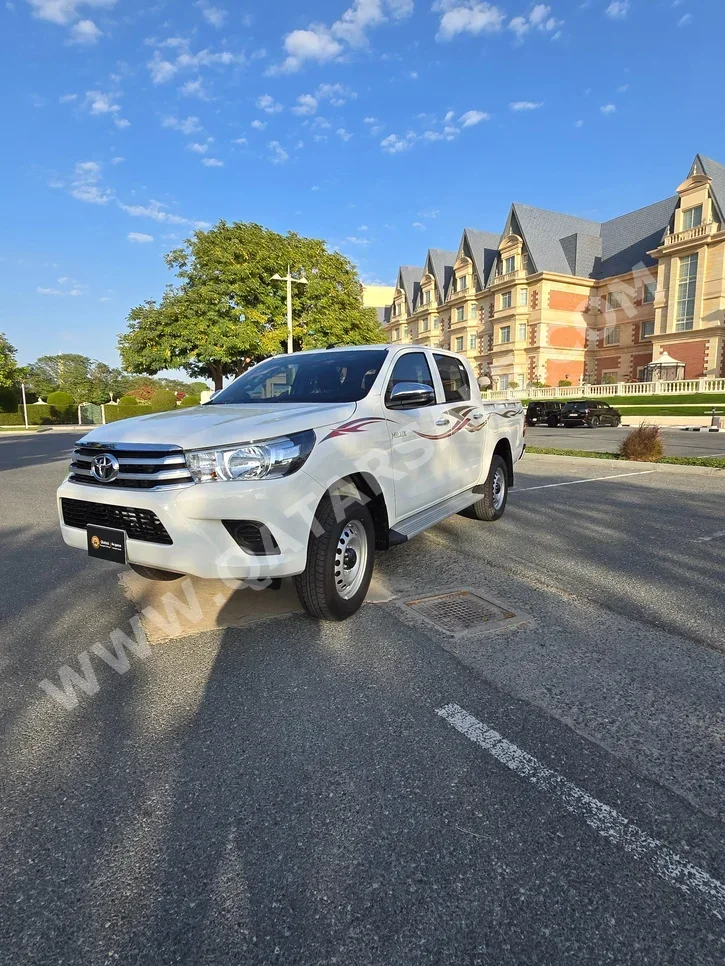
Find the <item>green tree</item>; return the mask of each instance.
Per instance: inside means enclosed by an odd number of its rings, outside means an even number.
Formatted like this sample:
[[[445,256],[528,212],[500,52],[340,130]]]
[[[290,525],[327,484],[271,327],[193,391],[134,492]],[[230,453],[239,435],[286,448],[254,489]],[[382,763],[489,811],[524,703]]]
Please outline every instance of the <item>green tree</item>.
[[[308,286],[295,285],[293,308],[293,335],[295,348],[323,347],[332,344],[367,344],[385,339],[374,310],[362,306],[361,286],[354,266],[342,254],[327,251],[325,242],[293,234],[281,235],[254,224],[220,222],[208,231],[198,231],[183,247],[166,254],[167,265],[176,273],[178,285],[168,287],[158,303],[150,300],[130,311],[128,331],[119,337],[119,348],[126,370],[155,374],[165,369],[184,368],[192,377],[211,378],[219,389],[225,376],[240,374],[253,362],[284,350],[287,334],[285,285],[269,282],[272,275],[288,268],[307,271]]]
[[[11,345],[4,333],[0,332],[0,387],[5,388],[13,387],[23,376],[25,372],[17,366],[16,359],[16,351],[15,346]]]
[[[70,393],[76,403],[91,402],[101,404],[109,401],[111,397],[117,398],[124,391],[127,378],[122,371],[82,355],[69,353],[52,356],[42,356],[28,368],[28,378],[30,386],[37,395],[46,398],[50,393],[60,390]]]

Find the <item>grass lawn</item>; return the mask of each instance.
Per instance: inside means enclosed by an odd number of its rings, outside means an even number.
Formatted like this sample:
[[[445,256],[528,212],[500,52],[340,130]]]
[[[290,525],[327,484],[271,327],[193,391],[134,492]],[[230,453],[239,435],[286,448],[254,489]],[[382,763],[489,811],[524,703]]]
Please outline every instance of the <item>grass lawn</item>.
[[[18,433],[19,432],[37,432],[40,427],[36,426],[32,426],[27,429],[23,426],[12,426],[4,427],[0,426],[0,432]]]
[[[574,450],[565,450],[528,446],[526,452],[534,454],[581,457],[586,458],[593,458],[611,461],[618,461],[622,459],[618,454],[605,452],[594,452]],[[661,464],[700,466],[725,469],[725,458],[664,457],[654,462]]]
[[[708,408],[701,406],[663,406],[643,407],[617,406],[623,416],[634,417],[639,417],[644,420],[649,417],[664,416],[686,417],[699,416],[710,416],[712,413],[712,407]],[[725,408],[716,406],[717,413],[725,418]]]

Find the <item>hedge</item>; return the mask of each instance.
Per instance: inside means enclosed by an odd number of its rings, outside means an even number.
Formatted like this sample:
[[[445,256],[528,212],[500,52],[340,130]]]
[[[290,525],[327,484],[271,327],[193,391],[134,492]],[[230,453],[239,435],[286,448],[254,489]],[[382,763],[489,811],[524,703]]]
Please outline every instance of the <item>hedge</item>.
[[[168,411],[176,408],[177,404],[176,394],[170,390],[160,389],[153,393],[150,402],[150,408],[153,413]]]
[[[201,400],[200,396],[192,395],[186,395],[179,404],[181,408],[186,408],[198,406],[201,404]]]
[[[148,404],[140,403],[135,404],[131,403],[123,403],[123,399],[128,398],[123,396],[117,405],[107,404],[104,408],[106,424],[128,418],[132,418],[151,413],[151,408]]]
[[[62,422],[59,411],[45,404],[32,404],[27,406],[28,418],[29,425],[46,425]],[[11,426],[19,425],[24,427],[24,416],[21,406],[14,412],[0,412],[0,425]]]

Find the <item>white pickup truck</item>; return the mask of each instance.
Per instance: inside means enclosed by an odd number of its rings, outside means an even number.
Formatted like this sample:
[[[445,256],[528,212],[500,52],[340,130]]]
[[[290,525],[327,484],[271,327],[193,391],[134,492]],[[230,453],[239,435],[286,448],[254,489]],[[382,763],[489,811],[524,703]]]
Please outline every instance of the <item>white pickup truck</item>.
[[[184,575],[252,581],[293,576],[302,605],[313,617],[342,621],[360,608],[369,587],[375,554],[411,538],[455,513],[491,522],[503,516],[516,464],[525,450],[524,411],[518,402],[483,402],[470,363],[453,353],[421,347],[384,345],[315,350],[274,357],[254,366],[202,406],[126,419],[93,430],[75,445],[69,475],[58,490],[58,510],[64,543],[96,556],[129,565],[146,578],[168,581]]]

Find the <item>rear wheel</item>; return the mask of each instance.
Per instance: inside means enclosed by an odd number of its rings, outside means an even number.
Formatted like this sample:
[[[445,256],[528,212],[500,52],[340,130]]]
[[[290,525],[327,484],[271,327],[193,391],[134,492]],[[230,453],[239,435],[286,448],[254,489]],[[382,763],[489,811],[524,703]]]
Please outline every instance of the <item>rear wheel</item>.
[[[593,429],[599,428],[601,421],[599,416],[593,416],[590,421],[589,426]]]
[[[134,572],[143,577],[150,580],[161,581],[171,581],[183,578],[183,574],[163,570],[130,563],[129,566]]]
[[[295,585],[300,602],[310,616],[329,621],[342,621],[353,615],[363,603],[370,583],[374,563],[375,543],[374,525],[368,509],[356,501],[336,515],[334,502],[326,496],[318,508],[315,517],[317,526],[311,535],[308,550],[307,565],[303,573],[295,577]]]
[[[547,421],[547,425],[551,428],[555,428],[559,426],[559,415],[553,414],[548,417]]]
[[[508,470],[505,461],[499,456],[493,456],[488,477],[484,485],[484,491],[482,497],[470,507],[463,511],[461,515],[487,522],[495,522],[504,515],[508,494]]]

